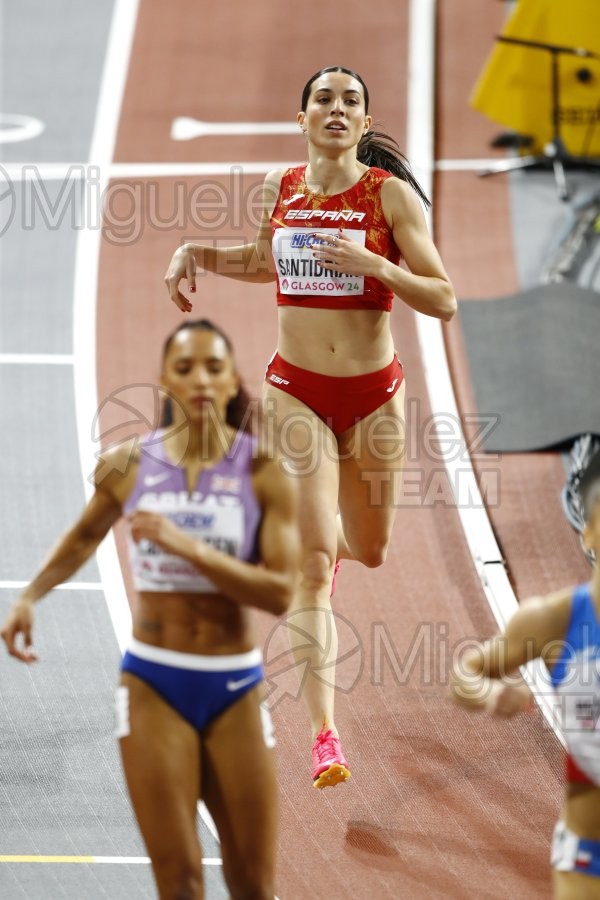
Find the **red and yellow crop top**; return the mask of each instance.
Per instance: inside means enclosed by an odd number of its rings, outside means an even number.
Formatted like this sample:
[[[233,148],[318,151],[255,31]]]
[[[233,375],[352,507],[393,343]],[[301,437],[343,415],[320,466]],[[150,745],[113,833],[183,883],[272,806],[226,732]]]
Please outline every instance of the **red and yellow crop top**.
[[[370,309],[390,311],[394,293],[376,278],[341,274],[329,269],[313,256],[311,248],[315,241],[314,232],[336,235],[341,228],[344,235],[398,265],[400,254],[382,209],[380,194],[382,183],[392,176],[387,171],[369,167],[355,185],[342,193],[329,196],[313,193],[306,186],[304,177],[306,166],[286,170],[283,176],[279,194],[270,220],[273,238],[272,247],[278,283],[277,292],[277,305],[332,309]]]

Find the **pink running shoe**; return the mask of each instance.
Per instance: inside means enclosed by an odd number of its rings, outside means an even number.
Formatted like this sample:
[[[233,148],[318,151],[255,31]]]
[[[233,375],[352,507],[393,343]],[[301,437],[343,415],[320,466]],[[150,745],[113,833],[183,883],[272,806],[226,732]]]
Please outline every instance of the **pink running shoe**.
[[[339,738],[329,728],[328,730],[325,724],[315,739],[312,750],[313,768],[312,778],[314,787],[320,789],[338,784],[347,780],[351,777],[347,762],[344,756]]]
[[[336,578],[340,568],[340,561],[338,560],[335,564],[334,571],[332,579],[330,597],[332,597],[335,591],[336,583]]]

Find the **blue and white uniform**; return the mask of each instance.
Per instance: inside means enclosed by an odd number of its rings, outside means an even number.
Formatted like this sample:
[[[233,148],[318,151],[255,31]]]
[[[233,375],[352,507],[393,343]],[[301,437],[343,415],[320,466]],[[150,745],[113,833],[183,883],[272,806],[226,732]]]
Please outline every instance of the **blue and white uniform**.
[[[596,787],[600,786],[600,623],[597,616],[589,583],[574,589],[571,602],[571,615],[560,657],[553,667],[551,675],[552,684],[560,700],[563,729],[567,745],[566,762],[566,776],[568,781]],[[583,839],[565,827],[565,823],[560,820],[555,829],[552,851],[552,864],[557,871],[575,871],[600,878],[600,841]]]
[[[134,488],[124,505],[124,513],[129,514],[139,509],[155,512],[167,517],[187,533],[239,559],[256,562],[261,511],[252,486],[252,463],[256,448],[255,439],[239,431],[230,450],[217,464],[201,472],[192,491],[188,489],[186,471],[166,457],[162,430],[146,435],[140,450],[141,456]],[[199,732],[263,679],[262,655],[258,647],[246,653],[231,655],[206,655],[182,653],[133,640],[123,658],[122,669],[145,681]],[[138,591],[174,593],[218,593],[217,587],[187,560],[167,552],[148,540],[134,542],[130,537],[129,548],[134,585]],[[120,688],[117,696],[118,736],[128,734],[127,695]]]

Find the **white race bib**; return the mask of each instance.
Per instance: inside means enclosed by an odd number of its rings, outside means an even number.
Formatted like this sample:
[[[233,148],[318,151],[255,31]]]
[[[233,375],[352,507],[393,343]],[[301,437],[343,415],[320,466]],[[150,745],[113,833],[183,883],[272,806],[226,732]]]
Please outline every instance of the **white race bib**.
[[[239,497],[209,495],[201,501],[197,496],[192,504],[184,491],[180,493],[146,494],[140,498],[138,507],[165,515],[189,536],[203,541],[233,557],[238,557],[244,537],[245,515],[243,503]],[[216,586],[189,561],[179,556],[171,554],[149,540],[143,539],[136,544],[130,539],[130,555],[136,589],[144,591],[175,591],[212,593],[217,592]]]
[[[316,296],[345,296],[364,293],[364,276],[346,275],[327,268],[326,264],[313,256],[313,248],[324,242],[316,237],[316,233],[334,236],[338,236],[339,228],[326,228],[318,225],[314,228],[289,227],[277,229],[273,237],[272,250],[279,281],[280,293],[285,295]],[[366,230],[344,228],[343,235],[364,247],[366,240]]]

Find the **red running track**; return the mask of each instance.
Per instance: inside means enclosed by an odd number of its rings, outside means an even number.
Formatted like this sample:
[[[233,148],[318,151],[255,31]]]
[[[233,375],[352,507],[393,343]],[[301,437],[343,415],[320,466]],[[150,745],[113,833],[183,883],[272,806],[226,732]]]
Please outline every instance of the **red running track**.
[[[310,731],[292,680],[275,706],[282,815],[277,892],[283,900],[314,898],[546,898],[549,894],[549,841],[562,790],[560,746],[537,713],[509,723],[465,714],[446,701],[447,672],[452,653],[462,639],[489,636],[496,628],[466,546],[452,497],[427,434],[429,408],[413,313],[396,300],[392,325],[406,374],[410,432],[405,483],[413,485],[399,514],[386,566],[372,572],[350,562],[342,567],[334,606],[340,617],[340,686],[336,718],[353,771],[352,781],[331,791],[314,792],[310,782]],[[299,8],[259,0],[251,5],[203,5],[187,0],[158,4],[142,0],[115,156],[116,163],[294,161],[304,159],[301,136],[207,137],[180,144],[170,140],[171,121],[180,114],[210,121],[294,121],[302,85],[319,67],[340,63],[360,71],[370,88],[373,117],[403,145],[406,136],[407,1],[383,0],[368,12],[363,4],[325,5],[309,0]],[[99,397],[127,386],[157,380],[160,342],[182,316],[169,302],[161,280],[174,247],[185,237],[236,243],[254,238],[255,194],[262,175],[135,178],[113,186],[113,222],[107,224],[101,252],[98,325]],[[518,594],[539,593],[588,575],[556,502],[560,463],[553,455],[501,459],[502,504],[491,516]],[[461,298],[499,295],[517,287],[512,253],[507,190],[504,179],[477,180],[471,173],[443,173],[436,178],[435,223],[438,244]],[[469,109],[466,100],[504,14],[503,5],[471,0],[447,0],[439,5],[437,157],[484,156],[494,128]],[[253,286],[205,275],[199,282],[194,314],[212,317],[232,336],[248,387],[258,397],[264,367],[275,346],[275,306],[272,286]],[[461,411],[474,408],[458,322],[445,331]],[[271,675],[288,663],[280,628],[259,617],[257,622]],[[138,204],[130,235],[115,227],[127,219],[132,193]],[[105,410],[104,429],[118,421],[109,405]],[[438,491],[436,506],[421,501],[429,489]],[[138,401],[152,414],[149,395],[142,390]]]

